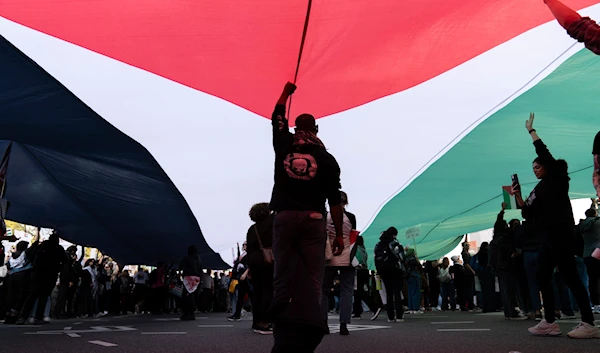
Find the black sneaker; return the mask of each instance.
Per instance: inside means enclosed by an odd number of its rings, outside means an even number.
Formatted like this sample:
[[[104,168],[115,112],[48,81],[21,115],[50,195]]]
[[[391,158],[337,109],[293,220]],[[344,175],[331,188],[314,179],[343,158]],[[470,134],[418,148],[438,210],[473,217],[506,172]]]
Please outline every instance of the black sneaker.
[[[349,331],[346,323],[341,323],[340,326],[340,335],[349,335]]]
[[[360,320],[361,319],[361,315],[354,315],[353,314],[352,319]]]
[[[228,318],[228,321],[235,322],[241,321],[241,318],[238,316],[232,316]]]

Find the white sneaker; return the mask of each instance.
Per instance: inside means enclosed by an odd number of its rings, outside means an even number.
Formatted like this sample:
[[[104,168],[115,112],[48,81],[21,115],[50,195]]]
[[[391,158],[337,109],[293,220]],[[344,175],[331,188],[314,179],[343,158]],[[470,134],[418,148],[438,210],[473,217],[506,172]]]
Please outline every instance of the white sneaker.
[[[372,321],[376,320],[380,313],[382,309],[380,308],[377,309],[377,310],[370,319]]]
[[[539,324],[535,326],[528,329],[531,334],[539,336],[557,336],[562,334],[560,328],[556,322],[549,323],[544,319],[539,322]]]
[[[600,329],[597,327],[584,322],[582,322],[567,334],[570,338],[579,339],[600,338]]]
[[[404,319],[396,319],[395,322],[398,323],[404,323]]]
[[[596,314],[600,314],[600,305],[597,305],[592,308],[593,309],[593,313]]]
[[[389,323],[393,323],[397,321],[393,319],[392,319],[388,319],[387,322]]]

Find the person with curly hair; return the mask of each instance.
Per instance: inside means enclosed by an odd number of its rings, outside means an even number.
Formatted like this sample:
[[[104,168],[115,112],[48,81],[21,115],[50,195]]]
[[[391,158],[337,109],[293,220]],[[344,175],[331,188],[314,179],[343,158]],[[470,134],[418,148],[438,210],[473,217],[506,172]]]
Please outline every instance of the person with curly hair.
[[[270,327],[271,319],[268,312],[273,296],[273,263],[269,263],[263,255],[263,249],[268,249],[272,247],[273,239],[273,225],[274,215],[269,208],[269,203],[257,203],[251,207],[249,214],[250,219],[255,223],[248,230],[246,239],[248,263],[253,287],[254,288],[252,300],[253,324],[253,328],[255,332],[263,335],[272,334],[272,331]]]

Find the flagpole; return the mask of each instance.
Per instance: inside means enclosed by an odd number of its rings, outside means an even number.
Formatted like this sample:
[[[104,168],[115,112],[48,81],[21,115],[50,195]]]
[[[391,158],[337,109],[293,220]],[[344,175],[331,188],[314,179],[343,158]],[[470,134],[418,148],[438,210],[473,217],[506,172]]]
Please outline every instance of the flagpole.
[[[0,164],[0,174],[2,174],[2,187],[0,191],[0,198],[4,198],[7,176],[7,171],[10,154],[11,149],[12,145],[11,141],[6,150],[1,163]]]
[[[417,250],[415,237],[413,237],[413,244],[415,252],[416,253],[418,254]]]
[[[5,178],[2,184],[2,188],[0,192],[0,198],[3,198],[4,196],[6,182],[6,178]]]

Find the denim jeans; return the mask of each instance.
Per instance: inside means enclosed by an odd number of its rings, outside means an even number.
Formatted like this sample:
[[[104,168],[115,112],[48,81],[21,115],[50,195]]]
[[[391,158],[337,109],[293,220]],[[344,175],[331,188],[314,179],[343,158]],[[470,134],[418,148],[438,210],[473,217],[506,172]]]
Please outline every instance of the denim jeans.
[[[600,273],[600,261],[590,256],[584,259],[586,266],[587,272],[589,276],[589,280],[590,296],[593,305],[600,305],[600,297],[599,293],[600,285],[599,287]]]
[[[496,299],[497,295],[495,291],[495,276],[492,269],[489,267],[484,267],[478,275],[481,286],[481,306],[484,312],[495,312],[497,307],[497,301]]]
[[[411,272],[407,280],[408,290],[408,306],[409,310],[413,311],[417,311],[420,309],[421,289],[421,278],[418,272]]]
[[[399,269],[389,269],[378,271],[384,285],[386,293],[386,306],[389,320],[398,319],[403,319],[404,313],[404,309],[402,299],[402,291],[404,283],[404,279],[403,272]]]
[[[442,310],[448,310],[448,303],[450,306],[450,310],[456,310],[456,300],[454,282],[450,281],[448,282],[442,282],[441,285],[442,304],[441,306]],[[448,300],[449,297],[449,302]]]
[[[591,299],[590,293],[589,286],[589,279],[587,269],[583,257],[575,257],[576,267],[577,265],[577,271],[580,279],[584,285]],[[569,296],[573,310],[579,311],[579,308],[574,297],[572,293],[569,288]],[[592,303],[590,303],[590,307],[594,307]]]
[[[274,346],[272,352],[296,352],[300,346],[310,343],[310,347],[303,347],[303,351],[310,352],[316,348],[321,341],[327,329],[326,323],[323,319],[321,308],[322,285],[325,266],[326,222],[324,215],[318,212],[306,211],[281,211],[276,214],[273,226],[274,280],[274,294],[270,312],[274,321]],[[304,330],[307,335],[300,335]]]
[[[467,306],[466,307],[466,309],[471,310],[475,309],[474,308],[474,304],[475,284],[475,280],[474,282],[475,277],[468,274],[465,278],[464,290],[465,296],[465,303],[463,303],[463,307]]]
[[[518,312],[515,310],[516,304],[516,292],[517,282],[515,274],[509,270],[498,270],[498,277],[500,286],[501,296],[504,312],[505,318],[514,317],[518,316]]]
[[[47,299],[44,311],[44,317],[49,317],[50,315],[50,309],[51,299],[49,296],[48,299]],[[40,300],[36,300],[32,309],[29,316],[30,318],[34,318],[37,308],[39,301]]]
[[[539,287],[537,283],[538,259],[538,251],[524,251],[524,256],[525,268],[528,282],[531,301],[533,311],[540,311],[542,307],[540,296],[540,291]]]
[[[540,249],[538,264],[538,284],[543,294],[546,321],[552,324],[555,320],[555,295],[552,283],[554,269],[557,267],[565,283],[571,290],[579,306],[583,322],[593,325],[594,319],[591,307],[589,305],[589,297],[584,285],[579,278],[577,271],[577,266],[574,257],[564,255],[563,249],[545,243]]]
[[[326,267],[325,272],[322,289],[322,303],[321,301],[323,318],[327,322],[329,303],[329,297],[333,283],[338,271],[340,272],[340,302],[339,306],[340,314],[340,323],[350,324],[353,304],[352,298],[353,298],[354,279],[355,271],[354,267],[349,266],[347,267]]]

